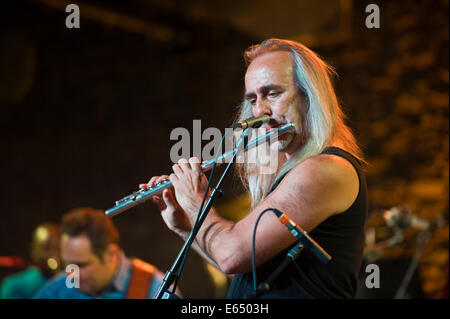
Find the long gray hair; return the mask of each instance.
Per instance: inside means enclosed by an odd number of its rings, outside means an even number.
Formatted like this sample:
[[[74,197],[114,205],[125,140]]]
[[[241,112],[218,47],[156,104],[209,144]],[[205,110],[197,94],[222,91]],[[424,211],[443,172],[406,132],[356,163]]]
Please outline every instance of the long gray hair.
[[[239,177],[250,194],[252,207],[256,206],[268,193],[275,182],[295,166],[306,159],[319,154],[334,140],[339,141],[347,152],[351,153],[364,164],[362,153],[351,131],[345,124],[345,115],[342,111],[337,98],[330,77],[335,75],[335,71],[315,53],[302,44],[293,41],[277,39],[268,39],[257,45],[251,46],[243,53],[247,66],[257,57],[269,52],[278,51],[287,51],[292,55],[294,80],[307,106],[300,110],[302,123],[295,123],[297,127],[297,133],[301,135],[303,142],[302,147],[286,161],[279,155],[278,170],[272,174],[258,174],[254,164],[243,163],[236,166]],[[251,104],[244,99],[239,107],[238,120],[242,120],[253,116]]]

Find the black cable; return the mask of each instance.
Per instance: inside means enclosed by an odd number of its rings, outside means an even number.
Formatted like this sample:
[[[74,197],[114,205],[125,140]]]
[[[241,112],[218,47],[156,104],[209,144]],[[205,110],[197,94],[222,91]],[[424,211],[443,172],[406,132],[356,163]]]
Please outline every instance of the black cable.
[[[299,265],[297,264],[296,260],[293,259],[292,261],[293,263],[300,275],[304,275],[303,274]]]
[[[255,244],[256,230],[261,217],[267,212],[270,211],[275,211],[275,209],[273,208],[267,208],[260,213],[255,223],[252,240],[252,265],[253,283],[253,287],[255,295],[256,297],[257,291],[257,278],[256,274],[255,257]]]

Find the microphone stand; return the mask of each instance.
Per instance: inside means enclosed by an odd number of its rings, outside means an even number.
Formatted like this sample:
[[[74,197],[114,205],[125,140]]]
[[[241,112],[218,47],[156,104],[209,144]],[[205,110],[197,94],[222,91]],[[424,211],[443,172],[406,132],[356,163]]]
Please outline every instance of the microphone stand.
[[[176,259],[169,271],[167,271],[158,290],[155,295],[154,299],[171,299],[180,298],[167,290],[174,282],[176,277],[176,273],[181,265],[185,256],[190,248],[194,239],[203,223],[212,205],[212,203],[217,196],[222,194],[220,187],[231,166],[237,155],[242,143],[247,144],[247,129],[245,129],[242,134],[235,149],[231,159],[224,171],[216,186],[212,189],[207,202],[200,213],[199,221],[194,226],[188,238],[185,242]]]
[[[407,289],[417,267],[419,263],[420,259],[428,241],[432,234],[430,230],[427,230],[422,232],[418,235],[416,240],[419,246],[415,254],[399,287],[393,299],[403,299],[407,298]]]
[[[418,246],[413,258],[402,281],[400,286],[397,291],[394,299],[403,299],[407,298],[407,289],[418,265],[423,252],[425,249],[428,242],[437,228],[444,226],[445,219],[441,216],[431,223],[429,227],[418,234],[416,238],[416,242]]]
[[[271,289],[271,284],[285,268],[299,256],[301,252],[305,247],[302,242],[298,241],[296,245],[292,248],[289,251],[286,255],[282,263],[278,265],[278,266],[266,280],[260,284],[258,286],[256,290],[249,293],[243,298],[248,299],[257,299],[263,294],[267,292]]]

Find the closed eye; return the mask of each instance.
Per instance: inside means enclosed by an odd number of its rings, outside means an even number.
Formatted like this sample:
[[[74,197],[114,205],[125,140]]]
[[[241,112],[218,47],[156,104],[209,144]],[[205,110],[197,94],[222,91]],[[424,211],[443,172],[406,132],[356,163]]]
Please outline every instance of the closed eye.
[[[247,97],[246,99],[250,104],[254,105],[256,102],[256,97]]]
[[[279,97],[281,93],[280,91],[270,91],[267,95],[268,98],[271,99]]]

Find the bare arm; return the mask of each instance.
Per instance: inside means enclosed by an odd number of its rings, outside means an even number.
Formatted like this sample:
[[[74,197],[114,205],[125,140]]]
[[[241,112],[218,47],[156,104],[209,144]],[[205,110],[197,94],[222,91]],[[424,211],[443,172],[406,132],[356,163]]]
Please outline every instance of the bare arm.
[[[162,217],[168,228],[180,236],[183,240],[187,240],[192,228],[191,222],[188,218],[182,207],[178,203],[175,197],[173,188],[169,189],[165,189],[161,195],[156,195],[151,198],[161,212]],[[208,262],[218,268],[218,266],[199,246],[197,236],[195,240],[193,241],[192,246],[196,252]],[[170,179],[166,174],[161,176],[153,176],[148,183],[139,185],[140,188],[145,188],[153,185],[158,182],[160,182],[165,179]]]
[[[213,261],[224,273],[241,273],[250,271],[251,265],[252,234],[257,217],[266,208],[276,208],[287,214],[306,231],[310,231],[327,218],[344,211],[355,201],[359,189],[358,176],[352,165],[343,159],[332,155],[319,155],[306,160],[294,168],[283,180],[277,188],[258,205],[244,218],[238,222],[234,223],[223,218],[212,207],[197,237],[197,247],[205,258]],[[180,235],[180,230],[188,231],[196,218],[206,184],[206,179],[200,170],[198,160],[191,159],[189,163],[185,160],[180,160],[179,165],[174,165],[174,173],[170,177],[175,189],[176,205],[182,208],[182,212],[171,212],[164,218],[168,227]],[[261,265],[297,240],[291,235],[273,214],[268,213],[261,218],[256,235],[256,264]]]

